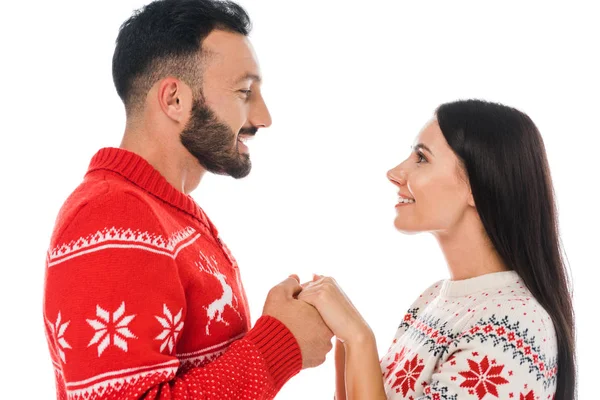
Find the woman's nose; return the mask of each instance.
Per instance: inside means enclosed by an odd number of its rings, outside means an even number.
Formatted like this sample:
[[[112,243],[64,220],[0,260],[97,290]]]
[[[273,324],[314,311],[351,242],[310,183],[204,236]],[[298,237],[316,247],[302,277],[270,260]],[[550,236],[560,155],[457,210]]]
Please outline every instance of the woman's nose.
[[[388,179],[393,183],[399,186],[407,185],[406,184],[407,180],[407,174],[405,170],[399,165],[398,166],[388,171],[387,174]]]

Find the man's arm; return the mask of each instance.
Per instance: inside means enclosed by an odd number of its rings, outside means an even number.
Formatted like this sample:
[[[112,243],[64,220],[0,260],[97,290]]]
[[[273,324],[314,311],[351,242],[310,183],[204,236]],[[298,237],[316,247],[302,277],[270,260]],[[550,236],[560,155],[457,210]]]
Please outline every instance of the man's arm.
[[[69,250],[78,247],[76,242],[68,242],[62,255],[49,261],[46,277],[44,313],[48,338],[53,362],[70,398],[101,399],[205,399],[210,398],[229,399],[266,399],[274,397],[283,384],[303,367],[317,366],[324,360],[328,341],[328,331],[314,308],[293,298],[294,280],[288,280],[272,289],[265,305],[264,315],[242,339],[232,342],[220,356],[202,366],[180,373],[176,349],[187,315],[185,293],[173,258],[170,254],[137,244],[124,244],[113,241],[99,242],[93,237],[88,239],[92,246],[76,252]],[[97,228],[92,221],[99,215],[120,209],[120,215],[130,215],[131,221],[125,221],[126,226],[135,226],[135,220],[148,220],[140,217],[144,210],[143,204],[109,200],[96,207],[83,207],[71,225],[84,232],[96,232]],[[142,231],[153,231],[145,226]]]

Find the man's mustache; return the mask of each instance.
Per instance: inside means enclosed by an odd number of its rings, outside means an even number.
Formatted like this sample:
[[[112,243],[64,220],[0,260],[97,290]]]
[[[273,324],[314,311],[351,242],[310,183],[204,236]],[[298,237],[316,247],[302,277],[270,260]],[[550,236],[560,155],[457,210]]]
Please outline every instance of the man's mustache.
[[[257,127],[247,127],[249,128],[244,128],[240,129],[239,134],[251,135],[255,135],[257,133],[258,129]]]

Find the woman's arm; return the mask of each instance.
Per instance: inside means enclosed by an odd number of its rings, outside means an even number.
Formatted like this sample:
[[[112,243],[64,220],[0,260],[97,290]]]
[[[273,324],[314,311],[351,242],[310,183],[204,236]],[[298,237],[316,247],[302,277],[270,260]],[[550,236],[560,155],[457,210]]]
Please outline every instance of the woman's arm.
[[[341,341],[336,339],[335,346],[335,377],[336,381],[335,400],[347,400],[346,395],[346,391],[345,368],[346,364],[345,359],[346,355],[345,352],[344,345]]]
[[[325,322],[337,337],[335,357],[336,369],[336,400],[381,400],[386,399],[378,356],[375,338],[370,328],[332,277],[328,278],[317,277],[318,279],[305,286],[297,298],[303,300],[317,308]]]
[[[375,400],[386,400],[386,395],[384,389],[382,376],[375,339],[372,334],[352,343],[348,342],[344,344],[345,351],[346,355],[345,360],[346,365],[345,370],[345,376],[347,396],[346,400],[360,400],[364,399]]]

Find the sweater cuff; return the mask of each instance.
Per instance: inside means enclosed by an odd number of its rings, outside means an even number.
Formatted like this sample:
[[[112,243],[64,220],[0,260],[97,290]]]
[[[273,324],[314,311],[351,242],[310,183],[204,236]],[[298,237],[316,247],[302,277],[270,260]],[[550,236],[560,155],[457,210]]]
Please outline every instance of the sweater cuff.
[[[300,348],[298,342],[288,328],[280,321],[270,316],[262,316],[257,321],[254,326],[247,334],[245,338],[255,345],[259,352],[263,355],[267,368],[274,380],[276,390],[278,391],[287,381],[301,370],[302,366],[302,357]]]

